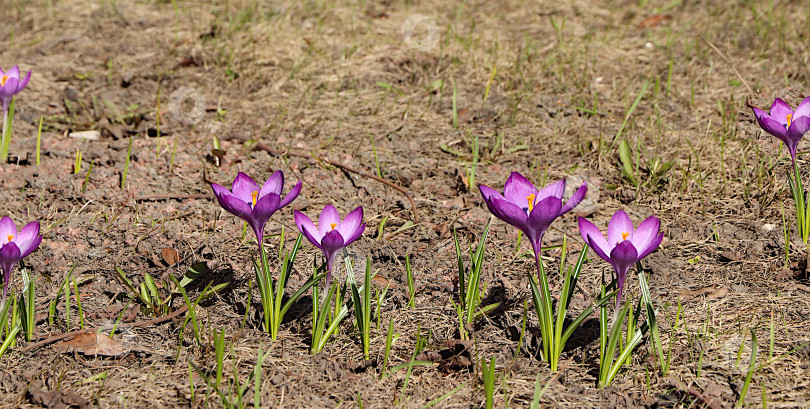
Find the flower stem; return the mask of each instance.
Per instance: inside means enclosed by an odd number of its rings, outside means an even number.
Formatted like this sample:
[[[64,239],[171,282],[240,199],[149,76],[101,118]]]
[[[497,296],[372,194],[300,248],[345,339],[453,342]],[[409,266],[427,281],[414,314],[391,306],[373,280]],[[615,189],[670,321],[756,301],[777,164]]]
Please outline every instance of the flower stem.
[[[541,255],[541,240],[531,240],[533,250],[535,254],[539,291],[539,300],[542,305],[536,305],[541,332],[543,348],[543,357],[550,365],[552,371],[556,371],[557,367],[558,355],[556,351],[557,347],[554,343],[553,313],[551,303],[551,297],[545,272],[542,264]]]
[[[806,206],[810,203],[806,203],[806,197],[802,183],[798,165],[794,162],[794,171],[793,180],[791,184],[791,188],[797,214],[797,222],[799,233],[804,243],[807,244],[810,237],[810,215]]]
[[[3,109],[3,118],[2,129],[0,129],[0,135],[3,135],[0,139],[0,160],[5,161],[8,155],[7,142],[7,138],[10,138],[8,126],[8,109]]]
[[[261,271],[257,273],[262,275],[263,289],[259,288],[262,296],[262,301],[264,316],[264,320],[265,330],[270,333],[272,339],[276,339],[277,335],[278,325],[276,321],[274,303],[273,285],[266,253],[263,241],[263,234],[257,234],[257,241],[259,246],[261,259]]]

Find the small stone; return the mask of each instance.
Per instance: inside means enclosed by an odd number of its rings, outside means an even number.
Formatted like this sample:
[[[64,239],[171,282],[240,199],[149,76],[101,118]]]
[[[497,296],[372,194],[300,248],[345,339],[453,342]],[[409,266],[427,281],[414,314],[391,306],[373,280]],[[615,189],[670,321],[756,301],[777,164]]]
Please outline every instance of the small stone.
[[[100,140],[100,132],[96,130],[89,130],[83,131],[73,132],[69,133],[69,137],[90,140]]]

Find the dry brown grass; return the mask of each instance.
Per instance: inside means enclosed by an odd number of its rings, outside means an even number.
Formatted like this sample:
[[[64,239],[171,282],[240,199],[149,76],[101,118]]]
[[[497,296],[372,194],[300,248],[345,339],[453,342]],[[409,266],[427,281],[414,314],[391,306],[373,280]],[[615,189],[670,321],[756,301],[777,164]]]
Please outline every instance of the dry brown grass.
[[[380,380],[385,324],[372,335],[372,352],[378,365],[361,372],[361,348],[348,320],[320,355],[309,356],[309,317],[305,306],[293,312],[277,343],[260,331],[254,293],[247,329],[241,329],[254,247],[240,239],[242,224],[208,200],[136,202],[143,195],[208,193],[202,170],[223,184],[241,169],[260,179],[276,168],[306,185],[296,205],[311,215],[330,202],[342,212],[363,204],[370,228],[352,250],[369,256],[392,286],[381,321],[394,320],[395,339],[390,364],[409,362],[419,327],[432,351],[458,335],[452,306],[454,269],[452,229],[457,228],[465,244],[475,242],[489,216],[478,195],[465,187],[473,134],[479,136],[482,150],[476,181],[499,188],[512,170],[539,178],[579,178],[590,182],[589,198],[598,205],[592,219],[603,224],[617,208],[626,210],[636,221],[653,213],[661,218],[666,237],[663,247],[647,260],[655,301],[663,313],[663,344],[673,352],[670,372],[662,375],[647,340],[611,388],[596,390],[597,341],[567,352],[558,375],[533,357],[532,335],[517,358],[509,327],[520,325],[531,263],[524,249],[515,257],[515,231],[500,221],[493,223],[484,278],[489,288],[502,287],[510,308],[478,325],[472,358],[497,357],[496,407],[529,407],[538,372],[542,386],[551,383],[540,404],[549,407],[708,407],[715,396],[727,409],[737,402],[750,358],[749,329],[757,333],[760,361],[745,401],[748,406],[804,407],[808,399],[808,294],[801,262],[807,247],[792,233],[791,268],[785,268],[781,205],[794,232],[793,212],[784,176],[788,165],[775,140],[759,131],[744,100],[765,108],[776,95],[796,105],[807,89],[806,8],[799,2],[649,2],[478,2],[354,3],[337,1],[267,2],[235,0],[226,3],[180,2],[177,15],[170,2],[16,2],[7,6],[0,32],[0,63],[34,70],[34,79],[19,100],[12,152],[33,153],[35,124],[44,115],[43,166],[2,166],[2,212],[19,220],[44,219],[46,242],[30,259],[31,269],[50,278],[39,280],[38,297],[43,303],[55,294],[70,265],[79,261],[78,273],[93,279],[83,287],[88,320],[104,323],[112,306],[124,304],[112,268],[121,265],[134,277],[182,273],[187,264],[169,269],[155,261],[162,247],[175,247],[187,261],[210,260],[218,280],[233,283],[228,291],[200,308],[204,342],[199,346],[187,335],[177,361],[179,323],[122,331],[120,338],[130,352],[120,360],[57,354],[47,347],[26,356],[14,351],[0,360],[0,400],[3,406],[27,406],[26,388],[72,390],[100,407],[220,406],[220,401],[195,373],[192,401],[187,360],[209,370],[215,365],[209,330],[227,329],[226,377],[249,377],[260,346],[270,352],[263,368],[261,400],[268,407],[356,407],[361,395],[364,408],[419,407],[464,383],[464,387],[436,407],[482,407],[485,400],[478,370],[445,373],[434,367],[415,367],[404,394],[405,369]],[[374,138],[382,176],[408,188],[420,209],[419,226],[389,240],[375,241],[372,233],[386,215],[388,234],[412,218],[406,198],[376,182],[301,158],[279,158],[225,141],[226,164],[218,169],[204,160],[212,135],[247,135],[278,149],[311,152],[376,174],[369,136]],[[642,171],[657,157],[676,164],[663,178],[637,189],[622,177],[613,140],[645,80],[650,86],[619,137],[642,149]],[[169,93],[182,86],[194,88],[206,98],[209,111],[196,127],[178,122],[166,109]],[[88,142],[67,138],[65,132],[102,128],[107,124],[135,137],[127,190],[118,190],[128,139]],[[408,47],[401,38],[402,22],[417,13],[436,21],[440,42],[427,52]],[[608,267],[597,258],[585,268],[574,308],[585,308]],[[171,173],[167,148],[156,158],[156,140],[142,135],[156,126],[158,87],[161,91],[161,129],[178,148]],[[79,191],[85,173],[67,178],[77,148],[96,163],[86,194]],[[580,241],[574,218],[565,216],[546,237],[546,244]],[[417,308],[408,310],[403,256],[411,253],[418,289]],[[307,245],[290,288],[302,284],[316,252]],[[729,66],[700,36],[718,47],[757,94],[750,95]],[[289,213],[277,214],[268,230],[295,229]],[[660,13],[669,17],[653,28],[638,28],[644,19]],[[120,112],[142,112],[137,122],[116,123]],[[460,111],[458,129],[452,126],[453,83]],[[68,329],[41,323],[39,334],[56,334]],[[774,360],[770,361],[770,319],[775,316]],[[494,66],[498,69],[486,102],[483,95]],[[559,250],[550,250],[546,261],[555,267]],[[679,326],[673,327],[678,304],[682,309]],[[637,282],[630,280],[631,297],[637,297]],[[189,212],[160,226],[156,221]],[[106,371],[106,381],[87,380]],[[443,153],[442,144],[462,154]],[[537,322],[530,306],[529,327]]]

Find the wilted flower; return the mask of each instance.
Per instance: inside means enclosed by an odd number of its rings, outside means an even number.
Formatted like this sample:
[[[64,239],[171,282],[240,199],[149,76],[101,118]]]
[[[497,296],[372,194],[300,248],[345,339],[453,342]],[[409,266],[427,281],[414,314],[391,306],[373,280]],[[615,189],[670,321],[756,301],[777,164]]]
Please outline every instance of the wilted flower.
[[[8,72],[4,72],[0,67],[0,103],[2,103],[3,110],[5,113],[8,109],[12,98],[26,87],[30,79],[31,71],[29,70],[26,76],[21,79],[19,68],[16,64]]]
[[[5,301],[13,267],[21,260],[37,249],[43,239],[39,234],[40,226],[38,221],[31,222],[26,225],[18,232],[15,223],[7,216],[0,219],[0,267],[3,271],[3,287],[2,302]]]
[[[326,285],[329,285],[335,257],[342,248],[346,247],[361,236],[365,228],[363,221],[363,207],[358,207],[352,211],[341,221],[340,216],[335,207],[330,204],[325,206],[319,217],[318,227],[316,227],[310,218],[298,211],[294,212],[295,222],[298,228],[311,243],[322,250],[326,259],[327,269]]]
[[[497,217],[521,230],[530,241],[536,257],[539,257],[543,235],[553,221],[557,218],[571,210],[583,200],[587,191],[587,183],[583,182],[567,203],[563,204],[562,198],[565,191],[566,181],[563,179],[538,190],[535,186],[519,173],[513,171],[505,184],[503,195],[488,186],[480,185],[479,189],[490,211]]]
[[[653,216],[644,220],[635,230],[631,220],[625,212],[620,210],[615,213],[611,219],[608,226],[607,239],[593,223],[581,217],[579,219],[579,228],[584,241],[602,258],[610,263],[616,272],[617,286],[618,291],[616,303],[616,313],[620,305],[624,285],[627,273],[632,266],[658,248],[663,238],[663,234],[660,230],[660,220]]]
[[[791,109],[789,105],[779,98],[775,99],[770,109],[770,113],[766,113],[762,110],[756,107],[752,107],[755,116],[762,129],[781,140],[788,149],[793,162],[795,163],[798,143],[806,132],[810,129],[810,97],[803,100],[795,110]]]
[[[300,192],[302,184],[299,180],[286,196],[282,199],[281,195],[285,177],[281,171],[276,171],[268,179],[260,189],[254,180],[240,171],[233,182],[231,191],[215,183],[210,184],[221,206],[229,212],[243,219],[252,227],[259,243],[262,243],[265,224],[275,212],[292,202]]]

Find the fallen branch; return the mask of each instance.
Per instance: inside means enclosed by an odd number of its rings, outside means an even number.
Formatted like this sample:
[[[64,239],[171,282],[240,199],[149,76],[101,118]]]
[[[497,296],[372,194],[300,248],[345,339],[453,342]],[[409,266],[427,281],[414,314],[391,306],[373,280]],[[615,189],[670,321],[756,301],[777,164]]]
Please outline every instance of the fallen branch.
[[[184,306],[167,315],[149,320],[145,320],[128,323],[122,323],[117,325],[111,324],[75,331],[53,336],[26,346],[20,351],[24,353],[41,347],[66,338],[72,338],[78,335],[89,333],[99,332],[110,329],[117,328],[125,328],[147,326],[161,323],[172,320],[184,312],[188,310],[188,306]]]
[[[210,194],[192,194],[184,195],[166,194],[161,195],[143,196],[134,198],[136,203],[157,201],[174,200],[197,199],[207,198],[210,197]]]
[[[742,75],[738,71],[735,66],[728,57],[723,54],[716,46],[701,35],[698,36],[707,44],[724,60],[747,89],[750,94],[755,94],[752,88],[748,84]]]
[[[390,181],[369,173],[363,172],[348,165],[331,161],[322,157],[300,152],[290,151],[283,151],[272,148],[260,142],[254,145],[253,150],[263,150],[275,156],[290,156],[308,159],[314,159],[320,162],[343,169],[344,170],[371,179],[375,180],[388,186],[396,190],[406,197],[410,204],[415,222],[419,219],[416,205],[413,199],[408,193],[406,189]],[[220,137],[221,140],[237,140],[243,142],[248,142],[251,140],[246,137],[234,135]]]

